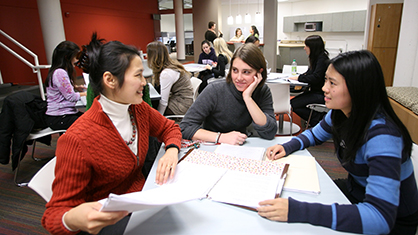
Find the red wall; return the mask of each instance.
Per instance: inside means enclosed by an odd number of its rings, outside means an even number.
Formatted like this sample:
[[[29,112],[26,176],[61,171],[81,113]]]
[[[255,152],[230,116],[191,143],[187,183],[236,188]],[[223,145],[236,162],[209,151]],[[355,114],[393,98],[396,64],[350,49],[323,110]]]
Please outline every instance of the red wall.
[[[158,14],[158,1],[140,0],[91,0],[87,1],[83,0],[60,0],[66,39],[74,42],[80,46],[89,42],[92,32],[96,30],[100,38],[104,38],[108,41],[117,40],[123,43],[133,45],[145,52],[148,43],[154,40],[154,21],[151,14]],[[36,1],[32,0],[20,0],[18,1],[2,1],[0,4],[0,29],[18,41],[30,50],[37,54],[41,65],[47,64],[46,56],[42,33]],[[37,77],[29,67],[1,47],[0,48],[0,69],[4,83],[37,84]],[[0,34],[0,41],[20,53],[24,58],[33,63],[33,58],[20,50]],[[43,79],[46,79],[47,69],[42,70]],[[77,72],[81,75],[81,70]]]

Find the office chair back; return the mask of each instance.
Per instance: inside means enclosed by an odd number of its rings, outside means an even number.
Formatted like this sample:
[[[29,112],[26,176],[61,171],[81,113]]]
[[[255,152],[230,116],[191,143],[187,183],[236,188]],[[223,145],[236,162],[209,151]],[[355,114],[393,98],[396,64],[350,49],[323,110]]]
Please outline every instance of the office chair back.
[[[56,161],[56,157],[54,157],[38,171],[30,181],[27,186],[37,193],[48,203],[52,196],[52,184],[54,180],[55,176],[54,170],[55,170]]]

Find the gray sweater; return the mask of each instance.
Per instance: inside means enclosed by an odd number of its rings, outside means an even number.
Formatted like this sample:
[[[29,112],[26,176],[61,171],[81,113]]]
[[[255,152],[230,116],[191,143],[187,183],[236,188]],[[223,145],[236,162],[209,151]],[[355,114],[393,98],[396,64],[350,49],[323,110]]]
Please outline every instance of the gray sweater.
[[[242,97],[242,92],[238,91],[233,83],[228,83],[224,80],[216,82],[210,83],[198,97],[194,104],[190,107],[180,125],[182,135],[184,139],[192,139],[197,130],[203,127],[203,129],[216,132],[227,133],[231,131],[237,131],[246,134],[246,127],[252,123],[254,128],[260,137],[266,139],[273,139],[277,130],[276,121],[272,104],[272,96],[270,90],[267,85],[257,88],[253,93],[252,98],[264,113],[267,119],[266,125],[261,126],[254,124]]]

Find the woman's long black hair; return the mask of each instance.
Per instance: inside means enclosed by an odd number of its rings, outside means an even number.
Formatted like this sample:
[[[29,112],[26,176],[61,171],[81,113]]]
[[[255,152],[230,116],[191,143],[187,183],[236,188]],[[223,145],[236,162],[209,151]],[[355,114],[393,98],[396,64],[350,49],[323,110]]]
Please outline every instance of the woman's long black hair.
[[[312,69],[314,69],[316,66],[317,61],[320,55],[324,54],[327,56],[329,55],[328,51],[325,49],[325,45],[323,40],[321,36],[317,35],[309,35],[305,40],[305,45],[310,48],[309,60],[309,64]]]
[[[72,59],[75,58],[80,49],[78,45],[73,42],[69,41],[63,41],[57,45],[53,52],[52,63],[51,67],[49,70],[47,77],[45,81],[45,87],[52,86],[53,86],[52,76],[55,70],[59,68],[64,69],[68,74],[72,85],[75,77],[75,71],[74,66],[72,63]]]
[[[403,151],[404,155],[409,156],[412,148],[412,140],[408,131],[392,109],[387,94],[381,67],[375,56],[370,51],[362,50],[343,53],[332,59],[330,66],[333,66],[336,71],[344,77],[351,99],[352,105],[351,112],[348,119],[341,110],[333,110],[332,116],[333,130],[332,128],[335,148],[338,149],[342,143],[346,146],[342,157],[344,162],[353,161],[359,148],[366,142],[368,130],[373,119],[379,114],[384,115],[387,121],[393,122],[398,128],[403,138],[404,146]]]

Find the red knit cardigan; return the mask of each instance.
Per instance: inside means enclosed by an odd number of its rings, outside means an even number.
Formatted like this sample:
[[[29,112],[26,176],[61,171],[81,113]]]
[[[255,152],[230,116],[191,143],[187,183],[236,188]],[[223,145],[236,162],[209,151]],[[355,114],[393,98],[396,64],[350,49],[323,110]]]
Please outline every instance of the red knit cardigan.
[[[174,144],[181,147],[181,134],[179,126],[172,121],[167,119],[154,109],[144,102],[138,105],[132,105],[138,130],[138,153],[136,157],[120,135],[108,116],[104,113],[96,97],[91,108],[76,121],[58,140],[56,152],[57,161],[55,169],[55,179],[53,185],[53,195],[50,201],[46,205],[46,210],[42,219],[43,226],[52,234],[73,234],[62,225],[62,215],[72,208],[86,202],[93,202],[107,197],[109,193],[122,194],[142,190],[145,180],[141,171],[143,166],[148,148],[149,136],[154,136],[167,145]]]

